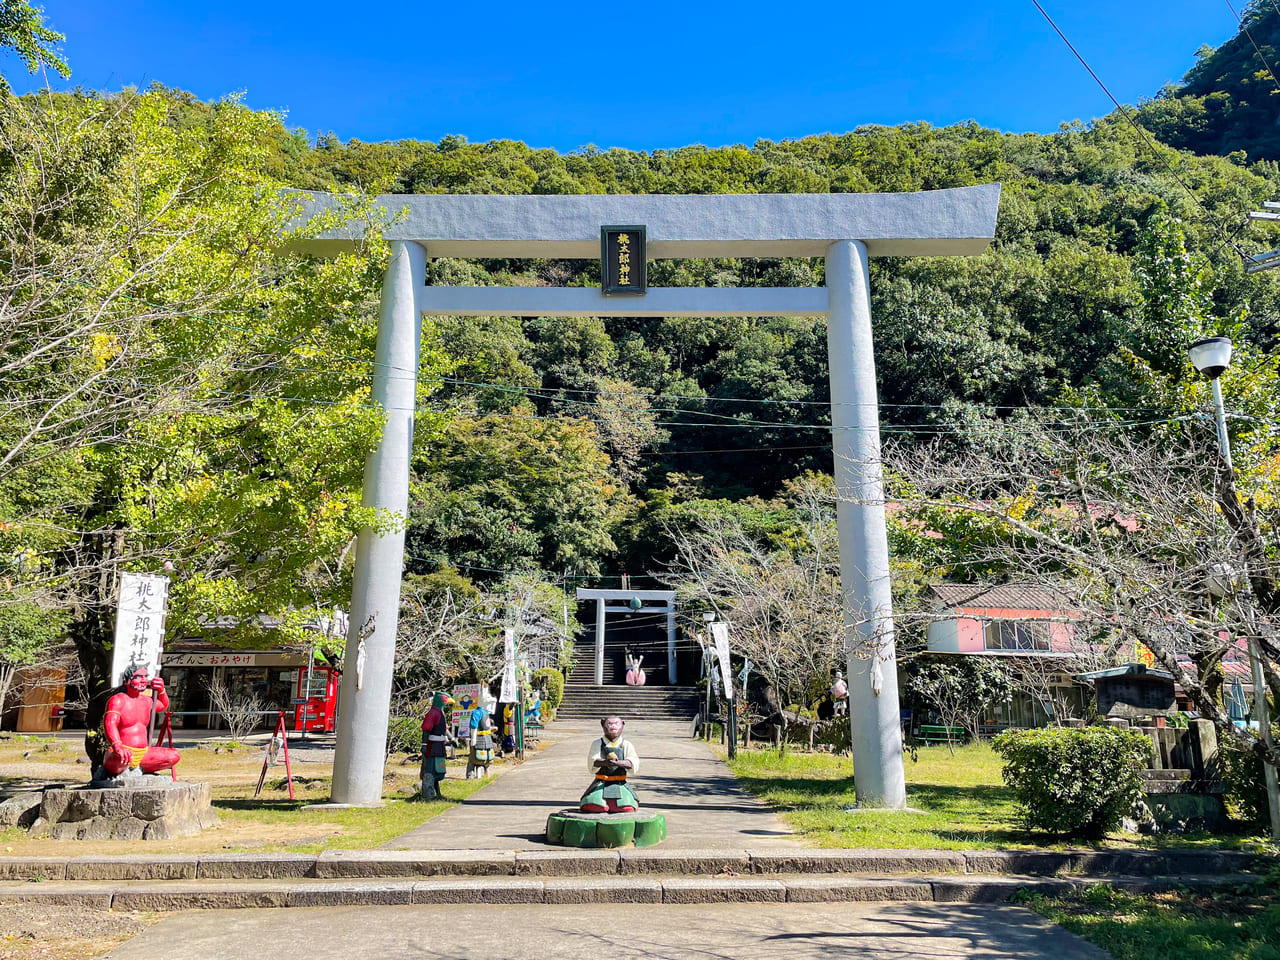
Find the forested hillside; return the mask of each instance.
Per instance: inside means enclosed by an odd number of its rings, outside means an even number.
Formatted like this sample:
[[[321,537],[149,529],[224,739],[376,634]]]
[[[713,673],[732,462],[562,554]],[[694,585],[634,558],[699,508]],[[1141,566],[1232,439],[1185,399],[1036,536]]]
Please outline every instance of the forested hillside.
[[[1181,84],[1173,85],[1140,107],[1141,122],[1166,143],[1195,153],[1226,155],[1241,151],[1251,160],[1280,160],[1280,85],[1274,71],[1280,68],[1280,9],[1268,1],[1249,4],[1243,11],[1240,33],[1218,48],[1202,47]]]
[[[996,241],[980,258],[873,261],[871,281],[882,417],[888,441],[981,452],[986,424],[1089,408],[1089,417],[1145,430],[1188,430],[1203,393],[1182,352],[1199,335],[1230,332],[1243,354],[1234,402],[1253,419],[1232,428],[1266,438],[1277,415],[1273,349],[1280,309],[1276,279],[1243,272],[1241,252],[1280,246],[1277,228],[1242,227],[1245,213],[1280,194],[1272,103],[1239,92],[1266,89],[1237,38],[1195,65],[1185,87],[1143,105],[1140,130],[1119,114],[1041,134],[1010,134],[973,125],[870,127],[776,143],[637,152],[588,146],[566,155],[512,141],[357,143],[287,129],[279,117],[166,89],[0,99],[0,240],[6,313],[0,446],[0,575],[29,615],[23,636],[53,636],[70,626],[87,660],[101,655],[109,627],[111,573],[121,566],[174,567],[174,629],[194,630],[217,614],[249,627],[256,612],[281,613],[287,628],[350,597],[351,534],[369,519],[359,506],[359,470],[378,423],[367,399],[378,281],[387,251],[377,243],[331,264],[289,257],[287,205],[260,202],[285,187],[353,193],[676,193],[909,191],[1003,182]],[[813,319],[451,318],[428,325],[408,545],[412,573],[463,578],[488,589],[514,574],[576,586],[663,571],[675,535],[701,517],[734,516],[777,547],[795,543],[794,507],[830,468],[825,325]],[[810,285],[823,282],[821,260],[682,260],[651,263],[650,285]],[[594,261],[435,261],[429,279],[439,283],[590,284],[599,281]],[[898,529],[895,551],[909,569],[898,586],[938,576],[944,560]],[[1258,5],[1247,19],[1258,42],[1280,29],[1278,17]],[[1256,468],[1270,452],[1263,441],[1240,461]]]
[[[1269,345],[1276,320],[1277,291],[1270,277],[1245,278],[1236,249],[1267,245],[1266,230],[1240,231],[1244,213],[1277,194],[1276,164],[1182,152],[1151,142],[1117,115],[1048,135],[1002,133],[973,125],[876,127],[779,143],[638,153],[587,147],[568,156],[510,141],[377,144],[285,141],[279,176],[310,189],[499,193],[869,191],[927,190],[995,181],[1004,183],[996,243],[978,259],[874,260],[872,283],[883,416],[889,437],[966,443],[966,424],[976,417],[1089,399],[1120,406],[1152,402],[1126,348],[1165,367],[1182,363],[1167,347],[1160,298],[1180,295],[1149,283],[1184,232],[1211,303],[1200,325],[1228,324],[1244,312],[1245,336]],[[432,482],[418,509],[413,539],[428,564],[444,561],[497,570],[533,566],[582,572],[650,569],[663,547],[629,519],[673,498],[774,496],[785,482],[809,470],[829,471],[825,325],[809,319],[484,319],[439,323],[439,343],[457,365],[432,402],[474,419],[444,447],[424,449],[424,473]],[[618,486],[610,501],[577,505],[593,519],[579,528],[582,542],[551,535],[529,490],[503,491],[493,475],[515,450],[546,442],[567,450],[550,432],[579,429],[587,422]],[[803,285],[823,282],[820,260],[656,261],[649,270],[653,285]],[[595,262],[434,262],[432,280],[453,283],[588,284],[599,281]],[[477,529],[520,530],[483,539]],[[489,471],[472,462],[483,449]]]

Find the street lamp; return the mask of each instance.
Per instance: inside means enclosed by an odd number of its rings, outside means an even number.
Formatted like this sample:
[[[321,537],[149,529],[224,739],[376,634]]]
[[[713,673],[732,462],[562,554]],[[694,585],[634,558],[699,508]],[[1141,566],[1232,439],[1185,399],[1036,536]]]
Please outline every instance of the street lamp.
[[[1191,345],[1188,351],[1193,365],[1210,379],[1214,403],[1220,451],[1229,471],[1233,471],[1223,400],[1219,378],[1229,365],[1232,353],[1232,341],[1225,337],[1215,337],[1201,340]]]
[[[1234,470],[1230,449],[1220,377],[1230,364],[1233,343],[1228,337],[1214,337],[1198,341],[1188,348],[1190,358],[1196,369],[1210,379],[1215,408],[1215,415],[1220,453],[1234,484]],[[1254,691],[1254,711],[1260,737],[1269,750],[1272,744],[1265,683],[1260,659],[1254,637],[1248,637],[1248,647]],[[1280,839],[1280,789],[1278,789],[1276,767],[1270,763],[1263,764],[1268,800],[1269,816],[1273,839]]]

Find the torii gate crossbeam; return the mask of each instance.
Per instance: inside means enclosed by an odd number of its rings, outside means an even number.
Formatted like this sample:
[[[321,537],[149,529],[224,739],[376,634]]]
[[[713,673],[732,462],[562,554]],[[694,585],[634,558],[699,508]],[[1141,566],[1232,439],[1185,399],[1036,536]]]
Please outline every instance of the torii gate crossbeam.
[[[365,465],[364,503],[384,515],[406,516],[422,314],[479,315],[763,316],[827,315],[837,510],[856,791],[860,805],[903,808],[905,795],[868,277],[869,256],[959,256],[980,254],[993,239],[1001,185],[988,185],[909,194],[642,196],[383,196],[376,203],[389,214],[383,233],[393,247],[383,286],[372,396],[388,413],[383,439]],[[426,287],[426,257],[517,258],[596,258],[602,225],[645,224],[650,257],[826,257],[825,288],[652,288],[643,296],[603,297],[599,290],[552,288]],[[341,698],[331,802],[366,805],[380,803],[403,560],[404,528],[394,523],[388,533],[360,532]],[[366,227],[354,221],[300,246],[306,251],[328,256],[350,248]],[[339,200],[315,194],[308,203],[307,216],[333,209]]]

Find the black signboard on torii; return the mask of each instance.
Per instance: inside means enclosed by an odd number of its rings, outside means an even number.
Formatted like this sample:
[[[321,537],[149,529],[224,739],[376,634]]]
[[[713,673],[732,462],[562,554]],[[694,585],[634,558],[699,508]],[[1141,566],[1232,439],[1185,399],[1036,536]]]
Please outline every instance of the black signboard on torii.
[[[642,225],[601,226],[601,288],[603,296],[631,295],[636,296],[645,295],[647,284],[646,226]]]

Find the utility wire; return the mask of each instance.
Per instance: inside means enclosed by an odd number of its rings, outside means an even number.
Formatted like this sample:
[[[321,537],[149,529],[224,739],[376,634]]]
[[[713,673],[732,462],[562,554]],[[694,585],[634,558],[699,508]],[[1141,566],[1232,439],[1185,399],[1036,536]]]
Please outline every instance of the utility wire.
[[[1225,228],[1221,223],[1206,207],[1160,152],[1145,130],[1134,119],[1127,108],[1114,96],[1106,85],[1046,11],[1038,0],[1031,1],[1051,27],[1098,85],[1125,119],[1130,124],[1150,150],[1152,154],[1187,194],[1228,245],[1244,260],[1252,260],[1251,256],[1244,252],[1227,233]]]
[[[1229,9],[1248,39],[1272,80],[1278,91],[1280,91],[1280,82],[1267,59],[1254,39],[1243,16],[1237,13],[1230,0],[1224,0]]]
[[[475,419],[506,419],[537,422],[589,423],[606,426],[621,422],[665,427],[784,430],[811,430],[831,433],[865,430],[862,426],[836,426],[829,424],[802,424],[749,420],[735,420],[731,422],[716,422],[680,420],[674,421],[622,421],[580,416],[496,413],[487,413]],[[1170,411],[1165,415],[1146,418],[1071,420],[1039,424],[1044,427],[1067,431],[1084,428],[1113,428],[1137,426],[1149,426],[1203,419],[1200,413],[1182,414]],[[949,435],[966,430],[968,424],[898,424],[884,421],[878,425],[881,433],[901,433],[917,435]],[[214,391],[212,395],[320,406],[350,406],[349,401],[282,395],[265,396],[246,392]],[[417,405],[414,412],[426,414],[445,414],[457,412],[450,408]],[[381,409],[377,404],[362,402],[353,405],[367,409]],[[1052,413],[1073,408],[1038,408]]]
[[[717,403],[768,404],[781,406],[829,408],[833,406],[845,407],[874,406],[883,409],[908,409],[953,411],[969,409],[1004,411],[1040,410],[1130,412],[1164,413],[1160,407],[1091,406],[1048,407],[1037,404],[1007,404],[995,405],[968,403],[957,404],[933,403],[906,403],[863,401],[827,401],[725,396],[701,396],[660,392],[656,393],[600,390],[564,387],[539,387],[446,377],[420,377],[417,382],[424,384],[442,384],[494,390],[500,392],[525,394],[540,399],[559,400],[562,393],[587,396],[634,397],[649,400],[683,400],[710,404]],[[351,375],[352,371],[320,367],[293,367],[283,364],[262,364],[241,368],[248,372],[264,369],[278,369],[283,371],[326,375],[335,374]],[[390,379],[413,379],[412,375],[388,377]],[[590,403],[591,401],[565,401]]]

